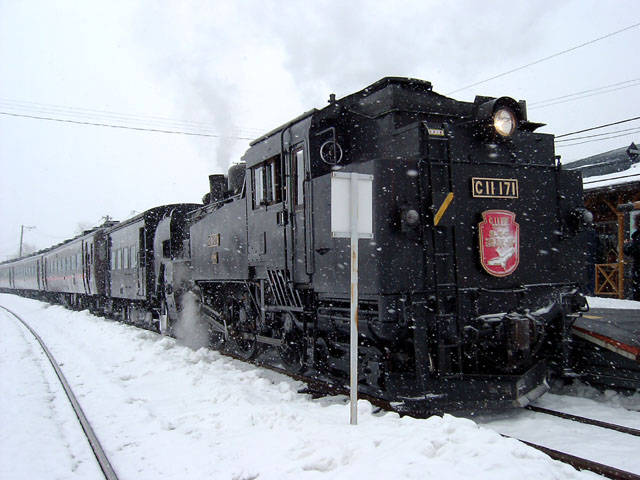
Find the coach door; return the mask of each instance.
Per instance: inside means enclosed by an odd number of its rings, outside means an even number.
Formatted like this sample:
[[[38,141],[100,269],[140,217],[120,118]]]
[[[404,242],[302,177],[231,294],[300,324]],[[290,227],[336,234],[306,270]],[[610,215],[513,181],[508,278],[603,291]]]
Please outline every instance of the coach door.
[[[83,241],[81,247],[82,251],[82,255],[83,283],[85,294],[92,295],[91,288],[91,244],[87,242]]]
[[[42,290],[43,287],[41,279],[42,279],[41,261],[41,257],[36,260],[36,272],[37,286],[38,290]]]
[[[139,229],[139,240],[136,255],[136,261],[137,291],[137,296],[142,297],[146,297],[146,275],[147,255],[146,242],[145,227]],[[149,260],[153,262],[153,259]]]
[[[288,186],[287,190],[290,194],[287,200],[291,215],[291,220],[288,232],[288,247],[291,267],[295,283],[309,283],[310,279],[312,256],[309,251],[310,247],[310,233],[311,229],[309,223],[311,203],[309,190],[307,156],[303,144],[298,144],[291,150],[290,159],[290,173],[287,178]]]

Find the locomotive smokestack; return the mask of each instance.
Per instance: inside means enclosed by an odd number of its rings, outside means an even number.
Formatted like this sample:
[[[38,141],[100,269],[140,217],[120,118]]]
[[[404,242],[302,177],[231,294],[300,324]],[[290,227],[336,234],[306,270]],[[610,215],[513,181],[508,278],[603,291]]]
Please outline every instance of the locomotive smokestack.
[[[226,179],[224,175],[220,174],[209,175],[210,192],[209,203],[213,203],[222,200],[224,196],[226,184]]]

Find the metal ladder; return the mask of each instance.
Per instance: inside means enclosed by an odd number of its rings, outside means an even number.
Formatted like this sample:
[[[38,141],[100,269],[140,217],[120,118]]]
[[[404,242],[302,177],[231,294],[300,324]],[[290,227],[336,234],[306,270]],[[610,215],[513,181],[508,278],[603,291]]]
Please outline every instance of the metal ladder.
[[[431,238],[432,243],[428,256],[432,266],[432,282],[435,300],[434,304],[437,339],[437,371],[440,376],[449,376],[462,373],[462,360],[461,331],[459,323],[458,278],[458,271],[455,232],[455,223],[453,199],[454,192],[452,167],[447,136],[439,136],[429,135],[430,128],[426,128],[427,136],[425,143],[429,185],[427,198],[432,209]],[[439,126],[437,130],[444,130]]]

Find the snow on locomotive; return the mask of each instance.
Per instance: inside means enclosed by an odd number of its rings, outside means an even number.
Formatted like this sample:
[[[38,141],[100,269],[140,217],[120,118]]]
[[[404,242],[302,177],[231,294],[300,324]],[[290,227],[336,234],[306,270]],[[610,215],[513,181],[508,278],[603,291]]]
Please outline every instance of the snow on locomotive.
[[[346,383],[349,370],[350,239],[331,237],[331,172],[355,172],[373,176],[373,239],[361,241],[359,277],[359,389],[414,412],[525,405],[545,391],[548,370],[570,375],[570,324],[588,307],[578,291],[584,275],[585,233],[590,214],[583,209],[581,177],[561,168],[554,154],[553,135],[533,132],[542,125],[527,121],[526,104],[509,98],[476,97],[474,102],[461,102],[433,92],[430,82],[404,78],[385,78],[362,90],[337,101],[333,95],[324,109],[310,111],[254,141],[240,164],[232,167],[228,176],[212,175],[206,205],[190,214],[190,260],[164,261],[169,305],[180,305],[179,293],[190,287],[199,295],[202,315],[210,325],[212,343],[250,359],[266,348],[276,348],[287,369]],[[169,327],[176,319],[177,309],[168,311],[162,322]],[[174,279],[188,280],[177,285]]]

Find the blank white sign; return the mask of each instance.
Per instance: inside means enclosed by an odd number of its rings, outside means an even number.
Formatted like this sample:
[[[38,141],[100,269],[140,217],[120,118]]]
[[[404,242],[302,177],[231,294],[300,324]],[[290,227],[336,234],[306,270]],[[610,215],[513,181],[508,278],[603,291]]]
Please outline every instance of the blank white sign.
[[[331,229],[333,237],[351,237],[351,176],[354,175],[358,178],[357,208],[358,216],[357,223],[358,235],[361,238],[373,238],[373,221],[372,217],[373,197],[373,176],[353,173],[333,172],[331,180]]]

